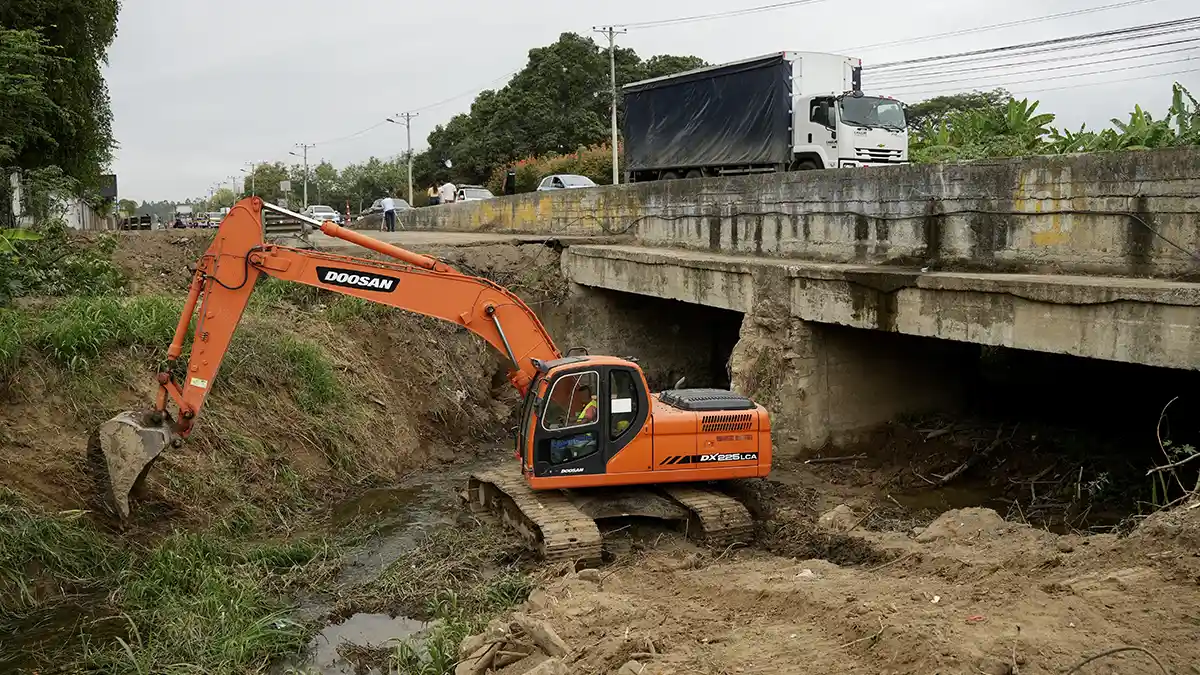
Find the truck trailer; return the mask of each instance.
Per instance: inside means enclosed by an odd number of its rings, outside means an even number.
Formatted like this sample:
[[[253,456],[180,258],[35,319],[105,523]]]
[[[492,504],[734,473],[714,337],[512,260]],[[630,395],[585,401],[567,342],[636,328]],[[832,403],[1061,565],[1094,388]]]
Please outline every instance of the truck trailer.
[[[908,133],[903,104],[891,98],[865,95],[861,88],[861,59],[832,54],[786,51],[629,84],[623,87],[625,111],[624,126],[625,180],[629,182],[829,168],[893,165],[908,163]]]

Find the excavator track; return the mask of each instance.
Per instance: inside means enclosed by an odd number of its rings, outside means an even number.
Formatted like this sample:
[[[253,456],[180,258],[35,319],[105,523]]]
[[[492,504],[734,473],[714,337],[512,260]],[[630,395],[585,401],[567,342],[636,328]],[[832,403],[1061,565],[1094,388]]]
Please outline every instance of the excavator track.
[[[725,494],[696,487],[680,485],[661,485],[660,490],[689,510],[692,515],[688,533],[689,537],[717,547],[749,542],[754,536],[754,524],[752,516],[746,507],[735,499]],[[693,527],[699,528],[699,532],[693,531]]]
[[[495,512],[510,526],[514,528],[548,562],[579,562],[597,566],[601,560],[602,538],[595,521],[573,505],[566,495],[558,491],[534,491],[522,478],[518,471],[497,469],[470,475],[466,497],[471,508]]]

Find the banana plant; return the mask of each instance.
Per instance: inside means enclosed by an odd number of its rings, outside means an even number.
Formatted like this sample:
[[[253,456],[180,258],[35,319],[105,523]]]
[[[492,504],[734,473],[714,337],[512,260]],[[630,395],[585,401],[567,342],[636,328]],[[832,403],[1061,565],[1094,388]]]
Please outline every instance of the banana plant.
[[[41,238],[37,233],[26,229],[18,228],[10,228],[6,229],[0,229],[0,255],[11,255],[16,251],[13,242],[18,241],[35,241]]]

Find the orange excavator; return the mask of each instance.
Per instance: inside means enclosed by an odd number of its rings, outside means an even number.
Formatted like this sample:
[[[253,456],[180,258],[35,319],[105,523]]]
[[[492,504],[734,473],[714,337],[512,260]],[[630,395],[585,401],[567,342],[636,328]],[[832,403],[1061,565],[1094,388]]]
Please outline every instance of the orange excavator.
[[[460,273],[436,258],[412,252],[329,222],[311,219],[250,197],[232,207],[196,268],[163,372],[157,374],[158,390],[153,409],[120,413],[93,433],[89,451],[102,473],[107,504],[120,519],[130,515],[130,498],[162,451],[181,445],[193,429],[257,281],[265,274],[456,323],[484,339],[512,364],[507,378],[524,395],[514,446],[519,465],[471,474],[463,497],[473,509],[495,511],[548,560],[599,560],[601,540],[597,519],[642,516],[677,521],[696,537],[718,545],[745,539],[752,531],[751,515],[741,503],[705,483],[767,475],[771,466],[770,422],[766,409],[733,391],[677,388],[652,394],[641,369],[634,361],[573,351],[562,355],[535,314],[519,297],[489,280]],[[263,211],[273,211],[334,237],[389,257],[381,261],[268,243],[264,240]],[[183,370],[179,370],[192,324],[190,354]]]

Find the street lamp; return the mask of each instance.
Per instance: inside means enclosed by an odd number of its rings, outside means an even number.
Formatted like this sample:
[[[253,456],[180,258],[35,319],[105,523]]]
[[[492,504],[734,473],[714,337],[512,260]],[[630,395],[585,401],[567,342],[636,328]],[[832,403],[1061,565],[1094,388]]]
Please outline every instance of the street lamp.
[[[315,144],[300,144],[296,145],[302,149],[303,155],[290,151],[289,152],[290,155],[303,158],[304,174],[304,180],[303,197],[304,207],[308,208],[308,170],[307,153],[308,149],[315,147]]]

